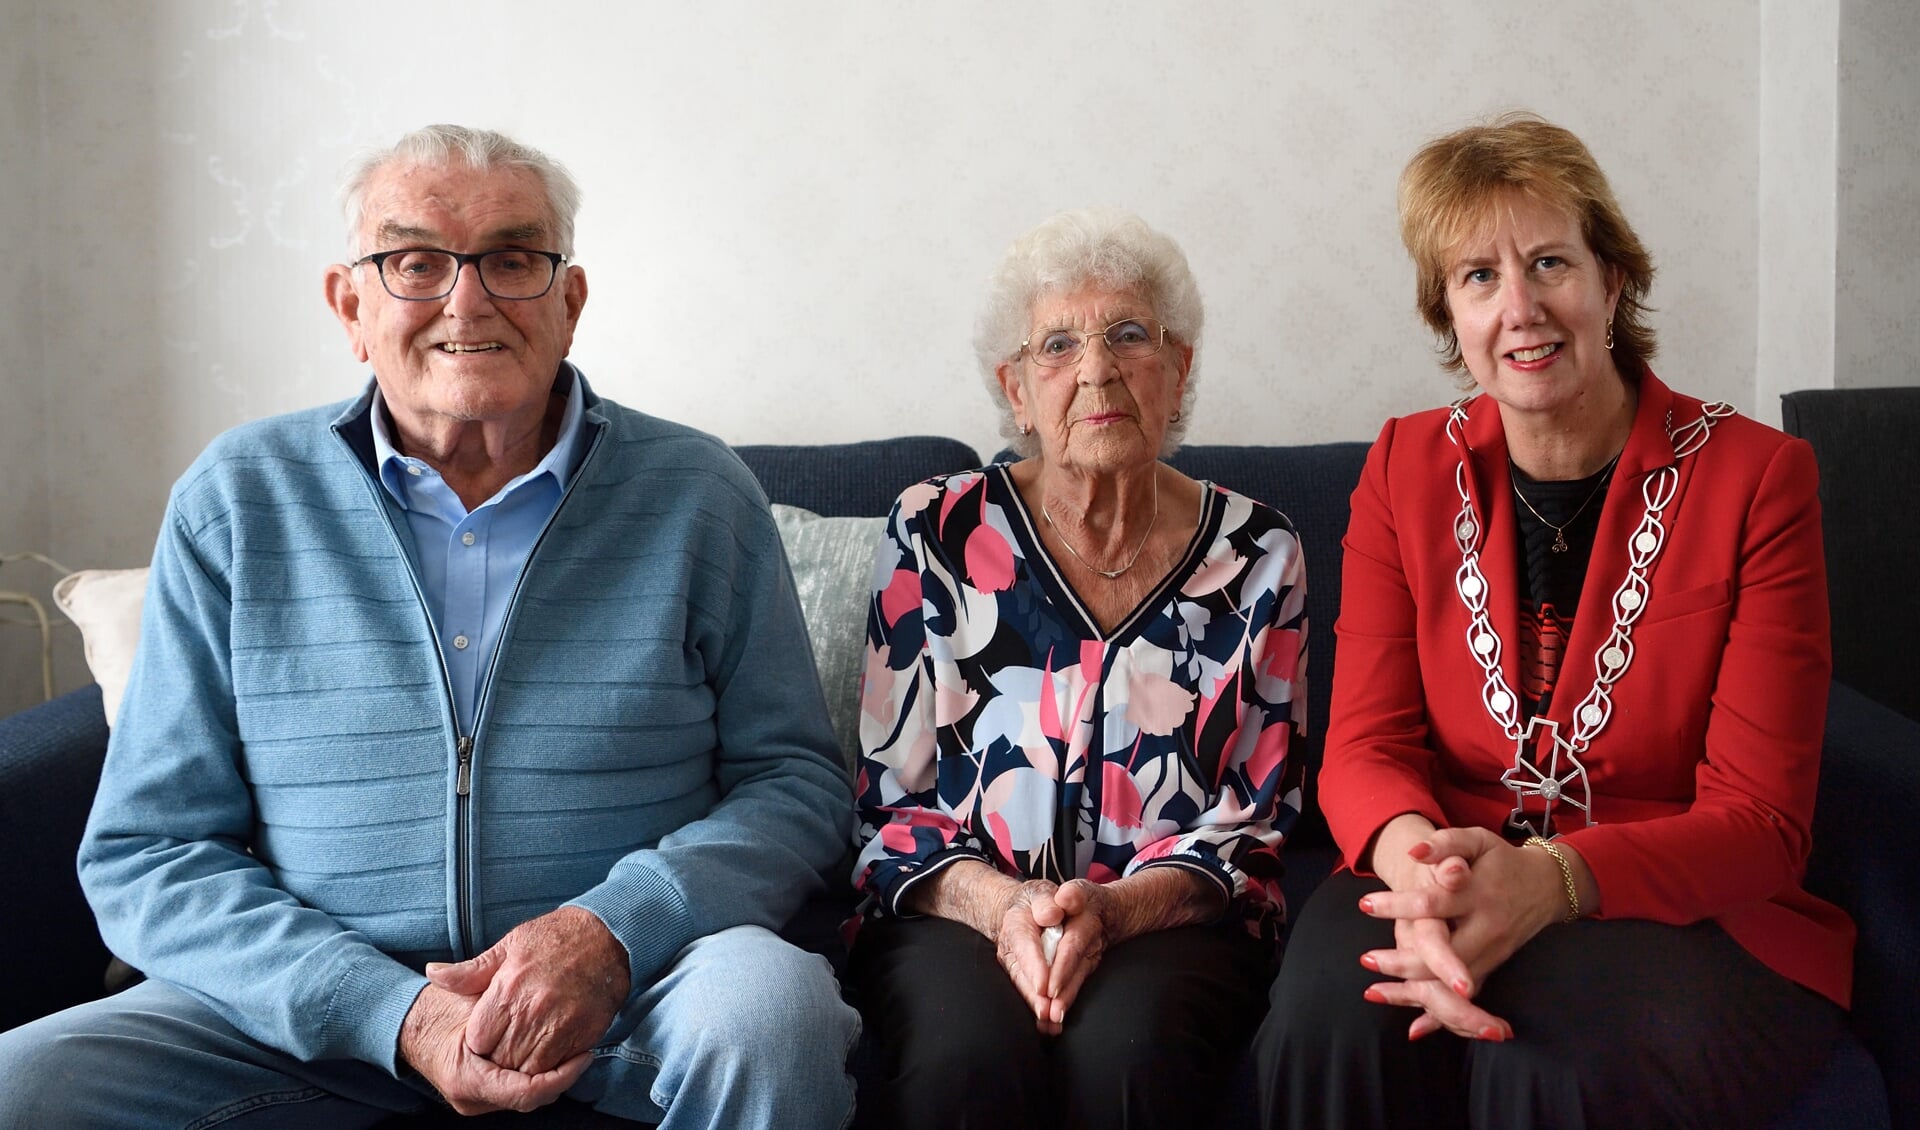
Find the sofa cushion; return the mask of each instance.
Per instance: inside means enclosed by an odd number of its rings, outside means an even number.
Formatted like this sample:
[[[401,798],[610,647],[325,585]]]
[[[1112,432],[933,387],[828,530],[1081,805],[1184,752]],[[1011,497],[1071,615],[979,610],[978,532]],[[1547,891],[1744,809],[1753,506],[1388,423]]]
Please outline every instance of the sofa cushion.
[[[1782,428],[1812,444],[1815,454],[1831,617],[1832,677],[1920,722],[1920,666],[1911,643],[1920,630],[1920,601],[1898,598],[1920,545],[1920,530],[1910,521],[1888,521],[1888,516],[1913,513],[1914,499],[1920,492],[1920,445],[1912,441],[1920,421],[1920,387],[1804,389],[1782,396]]]
[[[6,971],[0,998],[0,1032],[100,994],[108,956],[79,883],[74,860],[98,781],[108,740],[98,687],[88,686],[0,719],[0,907],[6,908],[10,925],[0,929],[0,968]]]
[[[858,517],[886,515],[902,489],[936,475],[971,469],[981,463],[972,448],[956,439],[928,436],[907,436],[888,439],[836,444],[738,445],[733,449],[761,483],[770,501],[805,508],[821,515]]]
[[[772,508],[790,561],[817,668],[843,758],[851,775],[859,753],[859,689],[865,661],[867,616],[874,553],[886,519],[878,517],[824,517],[798,507],[776,504]]]
[[[86,663],[101,689],[105,717],[110,725],[115,719],[130,672],[139,635],[148,571],[145,567],[135,569],[78,571],[61,579],[52,590],[55,604],[81,629]]]

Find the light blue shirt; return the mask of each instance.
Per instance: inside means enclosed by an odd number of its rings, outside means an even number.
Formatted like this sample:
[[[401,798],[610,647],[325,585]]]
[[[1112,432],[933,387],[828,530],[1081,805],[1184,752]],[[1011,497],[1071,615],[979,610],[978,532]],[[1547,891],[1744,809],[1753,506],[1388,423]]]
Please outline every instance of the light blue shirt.
[[[480,506],[469,512],[440,474],[424,461],[399,453],[392,439],[392,424],[381,393],[376,388],[370,420],[376,460],[382,485],[406,513],[420,568],[420,584],[447,666],[461,735],[474,734],[476,705],[499,640],[513,589],[533,548],[564,495],[566,484],[576,468],[585,429],[582,382],[569,372],[570,390],[553,449],[531,470],[513,479]]]

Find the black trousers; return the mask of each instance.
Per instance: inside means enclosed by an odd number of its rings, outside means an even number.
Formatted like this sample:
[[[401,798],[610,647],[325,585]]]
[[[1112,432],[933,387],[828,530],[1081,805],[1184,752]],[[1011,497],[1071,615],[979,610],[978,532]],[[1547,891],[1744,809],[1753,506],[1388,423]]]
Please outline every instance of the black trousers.
[[[1704,1127],[1765,1127],[1787,1109],[1828,1060],[1845,1021],[1839,1006],[1767,969],[1711,922],[1682,927],[1635,920],[1588,920],[1547,928],[1486,980],[1477,1002],[1510,1022],[1516,1037],[1506,1042],[1469,1041],[1444,1032],[1409,1042],[1405,1031],[1419,1011],[1366,1002],[1362,990],[1382,978],[1358,965],[1361,952],[1393,946],[1392,924],[1360,913],[1358,898],[1385,885],[1341,871],[1317,888],[1298,919],[1254,1050],[1263,1125],[1288,1128],[1451,1127]]]
[[[1238,923],[1186,927],[1147,934],[1110,949],[1083,986],[1058,1037],[1043,1036],[986,938],[962,924],[936,917],[864,923],[849,961],[848,989],[878,1053],[880,1079],[861,1088],[856,1125],[877,1128],[1149,1128],[1205,1125],[1217,1107],[1265,1007],[1275,954],[1272,946],[1248,935]]]

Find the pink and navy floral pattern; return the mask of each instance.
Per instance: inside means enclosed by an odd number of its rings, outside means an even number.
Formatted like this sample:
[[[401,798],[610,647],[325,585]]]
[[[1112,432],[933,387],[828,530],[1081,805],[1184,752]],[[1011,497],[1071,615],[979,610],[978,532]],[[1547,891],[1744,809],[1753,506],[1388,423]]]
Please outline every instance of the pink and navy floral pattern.
[[[907,490],[893,508],[876,559],[861,710],[862,755],[855,784],[860,820],[856,882],[869,893],[868,914],[893,915],[911,883],[958,859],[978,859],[1020,878],[1114,880],[1146,866],[1183,866],[1219,882],[1253,929],[1276,927],[1284,917],[1278,851],[1301,808],[1299,768],[1287,755],[1305,721],[1306,626],[1304,569],[1298,539],[1282,514],[1231,491],[1204,484],[1201,520],[1181,562],[1111,634],[1101,631],[1043,547],[1005,464],[928,481]]]

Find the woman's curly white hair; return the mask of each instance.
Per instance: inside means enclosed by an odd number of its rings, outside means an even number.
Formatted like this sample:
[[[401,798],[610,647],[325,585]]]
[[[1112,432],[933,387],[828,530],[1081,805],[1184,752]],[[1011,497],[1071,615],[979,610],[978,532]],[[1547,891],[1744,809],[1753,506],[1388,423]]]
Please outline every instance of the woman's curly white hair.
[[[1152,229],[1138,216],[1119,209],[1082,209],[1055,214],[1016,241],[990,280],[986,303],[977,324],[974,345],[985,382],[1000,412],[1000,432],[1012,449],[1026,457],[1038,451],[1037,438],[1020,434],[1011,405],[997,378],[998,365],[1015,357],[1028,333],[1034,305],[1043,295],[1068,292],[1090,285],[1109,290],[1131,290],[1143,296],[1173,339],[1197,351],[1205,316],[1201,298],[1184,253],[1172,239]],[[1178,449],[1192,415],[1196,384],[1190,367],[1178,415],[1167,427],[1160,455],[1165,456]]]

